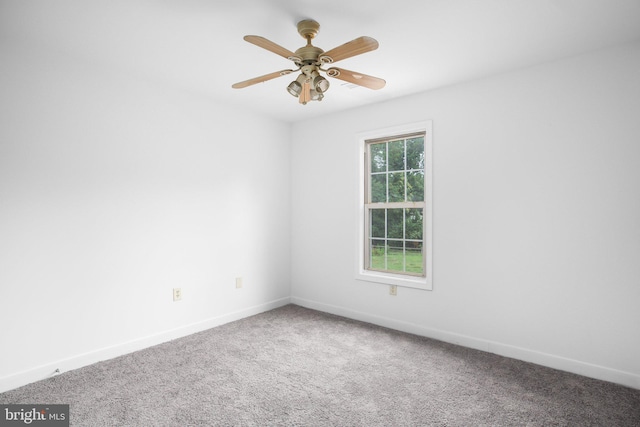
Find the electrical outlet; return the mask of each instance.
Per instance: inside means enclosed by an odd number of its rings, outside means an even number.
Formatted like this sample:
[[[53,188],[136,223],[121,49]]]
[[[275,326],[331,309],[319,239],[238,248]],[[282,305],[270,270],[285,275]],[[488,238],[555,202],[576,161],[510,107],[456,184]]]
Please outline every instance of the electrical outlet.
[[[243,284],[243,282],[242,277],[236,277],[235,284],[236,288],[242,288]]]
[[[173,301],[180,301],[182,298],[182,293],[181,288],[173,288]]]
[[[389,292],[390,295],[395,296],[397,295],[397,285],[390,285]]]

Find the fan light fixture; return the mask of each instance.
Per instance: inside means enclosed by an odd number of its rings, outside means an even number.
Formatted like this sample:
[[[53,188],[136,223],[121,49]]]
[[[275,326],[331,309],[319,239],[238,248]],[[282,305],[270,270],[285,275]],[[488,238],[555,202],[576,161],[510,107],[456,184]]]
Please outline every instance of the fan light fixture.
[[[305,104],[309,101],[321,101],[324,97],[324,93],[328,90],[330,85],[329,81],[320,75],[316,66],[310,66],[312,65],[303,67],[303,71],[297,78],[288,85],[287,90],[293,97],[301,97],[305,89],[305,85],[309,85],[309,93],[307,97],[308,99],[301,98],[301,103]]]
[[[234,84],[232,88],[243,88],[281,76],[300,71],[299,76],[287,86],[287,91],[293,96],[299,98],[299,102],[304,105],[311,101],[321,101],[330,86],[329,81],[319,73],[324,72],[327,76],[335,78],[357,85],[376,90],[384,87],[386,83],[383,79],[340,68],[332,67],[324,70],[321,66],[374,50],[378,48],[378,42],[373,38],[364,36],[360,37],[326,52],[319,48],[312,45],[311,41],[317,33],[320,26],[315,20],[302,20],[297,25],[299,34],[307,40],[307,44],[294,52],[288,50],[260,36],[246,35],[244,40],[291,60],[299,67],[294,70],[282,70]]]
[[[329,89],[330,84],[328,80],[321,76],[318,72],[319,71],[315,71],[313,72],[312,73],[312,87],[317,91],[321,93],[327,92],[325,91]]]
[[[299,97],[302,91],[303,85],[307,80],[306,76],[304,74],[300,74],[297,79],[291,82],[287,88],[288,92],[293,96],[295,97]]]

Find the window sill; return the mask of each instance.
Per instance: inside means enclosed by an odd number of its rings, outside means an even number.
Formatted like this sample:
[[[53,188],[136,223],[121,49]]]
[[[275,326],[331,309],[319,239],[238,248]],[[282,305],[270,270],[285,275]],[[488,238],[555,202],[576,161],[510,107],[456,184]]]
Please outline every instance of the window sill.
[[[403,287],[407,287],[425,290],[432,290],[432,285],[427,277],[419,277],[403,276],[394,274],[361,270],[356,273],[356,280],[378,283],[389,285],[394,285]]]

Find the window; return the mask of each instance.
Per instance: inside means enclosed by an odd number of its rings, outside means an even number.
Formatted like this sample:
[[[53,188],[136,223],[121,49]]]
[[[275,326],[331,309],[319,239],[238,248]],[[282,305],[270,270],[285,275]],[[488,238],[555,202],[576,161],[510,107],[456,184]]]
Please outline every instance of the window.
[[[427,289],[431,289],[432,279],[431,265],[431,141],[430,122],[423,123],[382,130],[360,135],[360,151],[364,160],[361,169],[361,202],[359,212],[360,233],[358,278],[371,281]]]
[[[366,141],[365,212],[365,235],[367,241],[365,247],[365,268],[371,270],[402,273],[423,276],[425,271],[423,251],[424,207],[424,133],[413,135],[399,136],[379,141]]]

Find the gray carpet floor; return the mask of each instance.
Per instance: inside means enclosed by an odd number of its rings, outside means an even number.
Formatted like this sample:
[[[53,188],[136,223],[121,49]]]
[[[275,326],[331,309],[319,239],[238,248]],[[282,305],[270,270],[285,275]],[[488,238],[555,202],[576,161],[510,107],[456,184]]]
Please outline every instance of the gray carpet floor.
[[[640,391],[442,342],[399,332],[291,305],[280,308],[143,350],[99,363],[0,394],[0,403],[69,403],[72,426],[419,426],[640,426]]]

